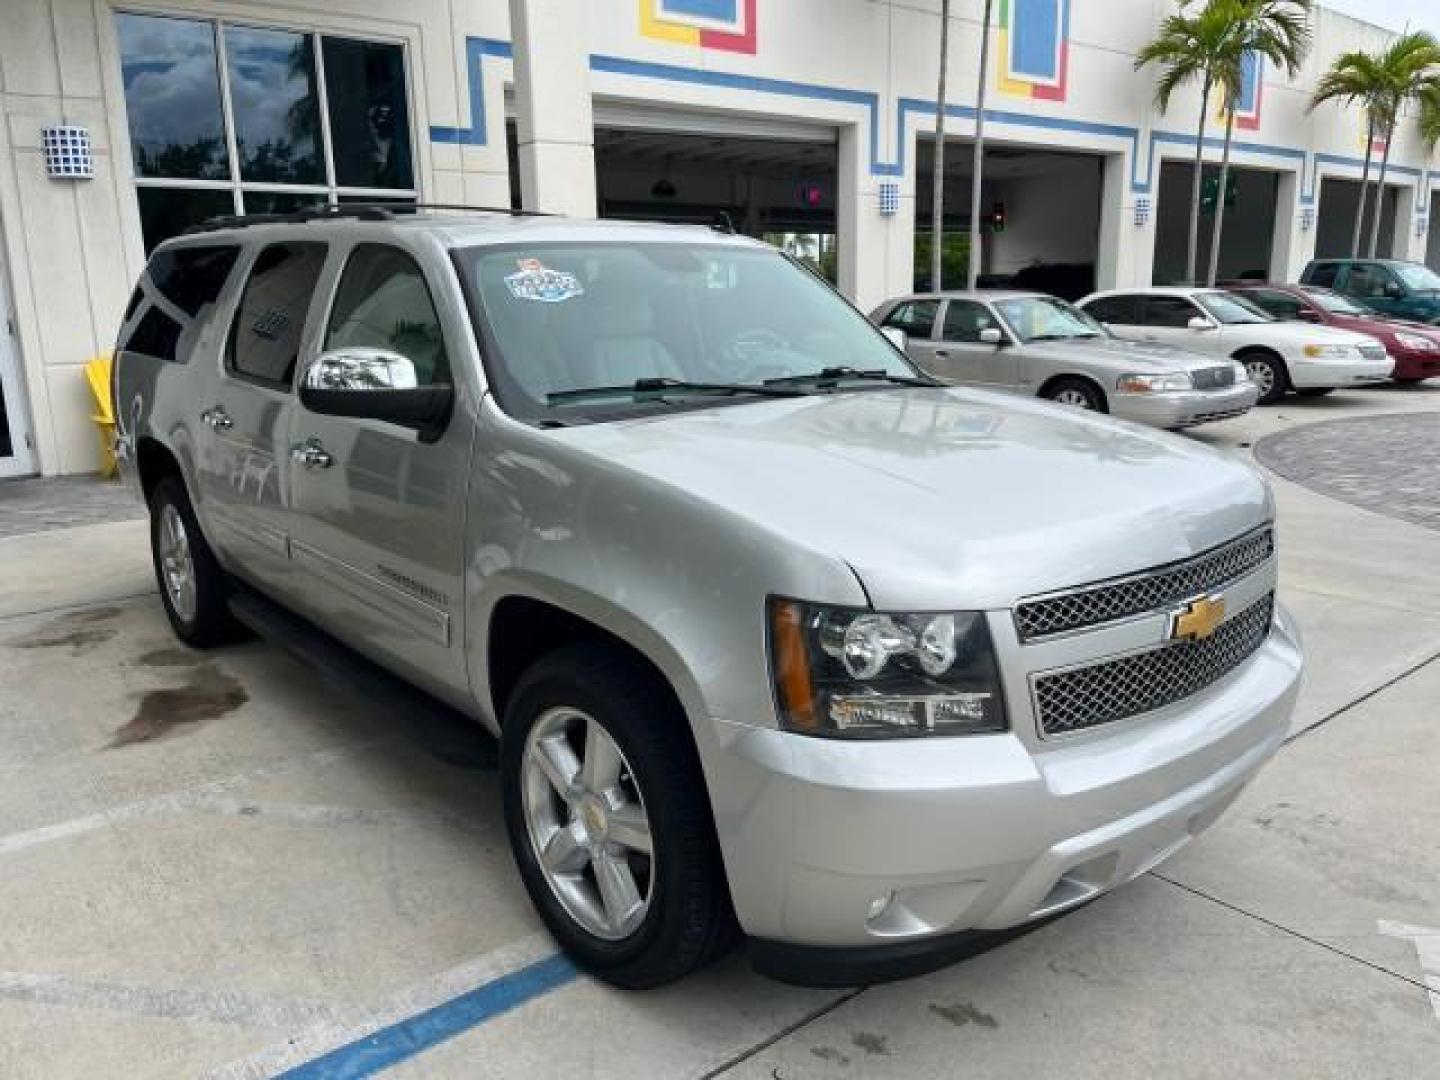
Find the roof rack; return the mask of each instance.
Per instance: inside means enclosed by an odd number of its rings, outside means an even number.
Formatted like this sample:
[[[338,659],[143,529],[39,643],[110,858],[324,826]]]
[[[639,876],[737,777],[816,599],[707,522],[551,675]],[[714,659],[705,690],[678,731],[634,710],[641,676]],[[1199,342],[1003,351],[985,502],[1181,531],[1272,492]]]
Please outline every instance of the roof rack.
[[[552,217],[558,215],[524,209],[449,203],[407,203],[356,202],[342,204],[320,203],[288,213],[264,213],[241,215],[222,215],[209,218],[182,231],[181,236],[227,229],[238,229],[257,225],[307,222],[340,219],[352,219],[366,221],[392,221],[397,214],[407,214],[424,210],[446,210],[490,213],[521,217]]]

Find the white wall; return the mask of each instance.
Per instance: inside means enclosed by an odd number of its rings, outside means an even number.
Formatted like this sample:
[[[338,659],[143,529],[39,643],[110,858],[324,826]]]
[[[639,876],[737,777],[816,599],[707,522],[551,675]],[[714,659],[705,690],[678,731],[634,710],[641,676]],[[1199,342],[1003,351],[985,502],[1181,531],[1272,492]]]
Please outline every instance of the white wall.
[[[1046,175],[1019,177],[987,186],[983,209],[987,214],[995,201],[1006,204],[1006,229],[988,237],[986,272],[1008,275],[1039,262],[1054,263],[1095,264],[1098,254],[1103,158],[1077,159],[1056,164]]]

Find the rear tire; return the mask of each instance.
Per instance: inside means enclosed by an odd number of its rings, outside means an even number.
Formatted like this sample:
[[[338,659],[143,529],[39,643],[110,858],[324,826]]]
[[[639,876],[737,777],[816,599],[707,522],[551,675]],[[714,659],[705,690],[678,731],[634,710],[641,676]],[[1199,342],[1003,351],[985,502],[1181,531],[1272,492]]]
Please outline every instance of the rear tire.
[[[1261,390],[1256,404],[1265,405],[1273,404],[1281,400],[1290,387],[1288,373],[1282,361],[1270,354],[1261,352],[1241,353],[1237,358],[1246,368],[1252,382]]]
[[[172,474],[160,480],[150,498],[152,559],[164,610],[176,636],[191,647],[207,648],[234,640],[241,632],[227,605],[232,585],[203,535],[181,477]]]
[[[1093,384],[1085,380],[1076,378],[1061,378],[1046,386],[1041,396],[1053,402],[1093,412],[1104,413],[1108,411],[1103,392]]]
[[[615,648],[582,643],[540,659],[523,675],[505,710],[501,749],[501,782],[506,823],[513,855],[529,895],[553,936],[578,965],[606,982],[627,989],[646,989],[680,979],[706,964],[733,941],[735,925],[704,780],[687,721],[665,685],[641,663]]]

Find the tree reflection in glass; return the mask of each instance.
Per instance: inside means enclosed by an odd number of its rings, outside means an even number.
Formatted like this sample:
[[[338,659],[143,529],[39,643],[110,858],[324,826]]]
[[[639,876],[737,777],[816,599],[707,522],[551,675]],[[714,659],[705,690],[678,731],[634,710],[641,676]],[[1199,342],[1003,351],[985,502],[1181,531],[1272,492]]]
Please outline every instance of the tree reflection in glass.
[[[116,18],[128,123],[136,171],[138,176],[223,180],[229,177],[214,29],[211,23],[164,17],[119,14]]]
[[[227,27],[224,35],[233,114],[242,181],[322,185],[325,181],[321,159],[319,114],[313,48],[309,35],[266,29]]]

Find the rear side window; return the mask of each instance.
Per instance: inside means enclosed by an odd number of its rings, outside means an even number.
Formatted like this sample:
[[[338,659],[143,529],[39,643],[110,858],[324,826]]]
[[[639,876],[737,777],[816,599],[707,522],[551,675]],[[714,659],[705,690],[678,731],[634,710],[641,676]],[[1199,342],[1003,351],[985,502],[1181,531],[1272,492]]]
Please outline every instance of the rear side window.
[[[1340,267],[1335,263],[1326,263],[1313,266],[1305,280],[1309,284],[1325,287],[1333,287],[1337,280]]]
[[[407,357],[414,366],[418,386],[448,382],[449,372],[443,335],[429,288],[417,263],[405,252],[383,245],[368,244],[357,246],[348,260],[340,280],[323,346],[325,350],[353,347],[379,348]]]
[[[883,325],[888,328],[895,328],[904,331],[908,336],[918,338],[930,338],[939,309],[939,302],[932,300],[904,301],[894,308],[884,321]]]
[[[176,362],[185,360],[178,352],[179,338],[190,326],[204,318],[221,293],[238,257],[238,248],[231,244],[170,249],[155,253],[146,269],[142,285],[135,290],[126,308],[118,349]],[[168,307],[155,303],[146,292],[151,289],[184,314],[182,318]],[[137,323],[134,318],[143,311]]]
[[[1116,325],[1139,325],[1137,297],[1131,296],[1111,296],[1101,298],[1088,303],[1084,309],[1087,314],[1101,322]]]
[[[255,259],[235,316],[227,352],[227,368],[234,374],[275,388],[288,389],[292,383],[306,317],[327,253],[327,245],[320,242],[276,243],[265,247]]]
[[[1247,299],[1275,318],[1294,321],[1300,319],[1300,312],[1309,306],[1290,294],[1269,290],[1246,290],[1239,294],[1243,299]]]

